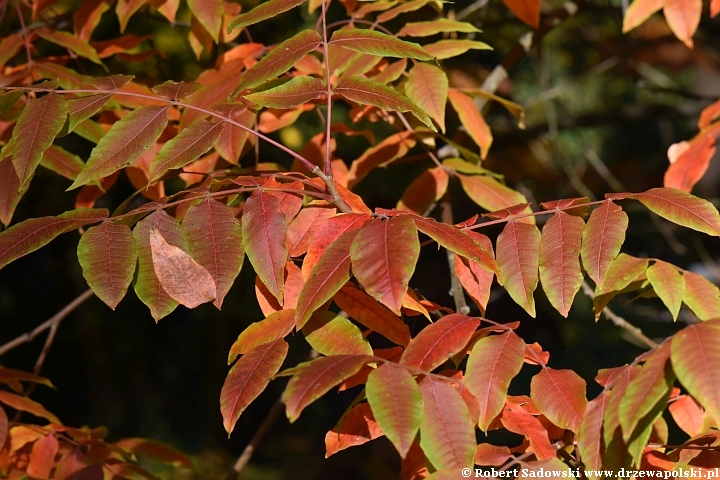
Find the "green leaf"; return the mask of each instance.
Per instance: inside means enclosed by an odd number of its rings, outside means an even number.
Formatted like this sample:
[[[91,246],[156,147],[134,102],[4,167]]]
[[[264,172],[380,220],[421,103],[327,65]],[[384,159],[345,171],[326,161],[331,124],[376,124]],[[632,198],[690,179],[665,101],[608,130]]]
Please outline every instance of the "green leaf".
[[[93,181],[107,176],[129,165],[152,146],[159,137],[167,125],[169,106],[142,106],[128,114],[120,120],[114,123],[112,127],[93,150],[83,170],[68,190],[74,189]]]
[[[302,329],[303,334],[310,346],[324,356],[353,354],[360,355],[372,355],[373,351],[368,341],[364,338],[360,329],[348,319],[327,311],[316,311]]]
[[[102,224],[88,229],[82,236],[78,245],[78,259],[83,271],[83,275],[95,294],[113,310],[125,295],[133,277],[135,271],[137,255],[135,241],[131,231],[127,225],[104,222]]]
[[[670,264],[662,261],[656,261],[653,265],[648,268],[646,272],[647,277],[656,293],[670,311],[675,321],[679,312],[686,287],[684,277],[677,268]]]
[[[563,316],[567,317],[574,298],[581,286],[584,276],[581,269],[580,262],[581,241],[585,224],[582,218],[570,215],[562,211],[558,211],[543,227],[540,245],[539,273],[543,288],[550,302]]]
[[[322,80],[313,77],[303,76],[298,76],[279,86],[247,95],[244,98],[265,107],[283,109],[291,108],[321,97],[326,93]]]
[[[671,353],[672,366],[680,382],[687,390],[705,409],[716,424],[720,424],[720,372],[715,366],[720,364],[720,318],[689,326],[679,332],[672,338]]]
[[[539,250],[541,235],[536,226],[512,220],[508,222],[498,237],[496,245],[496,260],[499,266],[502,277],[503,286],[514,300],[533,317],[535,317],[535,306],[533,294],[538,282]]]
[[[475,343],[468,358],[465,379],[466,386],[478,401],[480,409],[479,426],[486,433],[492,420],[502,412],[509,386],[512,379],[519,373],[524,361],[525,344],[514,332],[508,332],[501,335],[493,335],[482,338]]]
[[[423,415],[423,407],[422,396],[415,380],[407,370],[387,362],[371,372],[368,377],[366,384],[366,394],[375,418],[382,430],[398,451],[401,457],[405,458],[411,446],[420,427]]]
[[[447,39],[423,46],[426,51],[438,60],[441,60],[458,56],[470,50],[492,50],[492,47],[483,42],[464,39]]]
[[[693,312],[699,319],[704,321],[716,318],[720,319],[720,289],[704,277],[686,270],[683,274],[686,286],[683,301]]]
[[[651,211],[672,222],[713,236],[720,236],[720,215],[715,207],[709,202],[684,191],[674,188],[655,188],[642,193],[628,195],[628,197],[639,201]]]
[[[617,256],[624,241],[628,222],[627,214],[617,205],[611,201],[607,201],[598,208],[592,212],[583,232],[581,255],[583,265],[588,274],[596,284],[598,288],[603,289],[603,284],[611,263]]]
[[[450,314],[422,329],[406,348],[400,360],[401,364],[419,368],[428,372],[432,371],[464,348],[479,325],[479,320],[459,314]]]
[[[106,209],[95,209],[81,208],[66,212],[56,217],[51,216],[28,219],[0,232],[0,269],[15,260],[42,247],[59,235],[102,220],[109,216]]]
[[[244,258],[244,252],[240,225],[231,208],[210,197],[206,197],[199,204],[191,206],[186,213],[182,223],[182,227],[188,246],[188,251],[198,264],[205,268],[212,277],[217,287],[217,297],[214,303],[217,308],[221,308],[224,299],[241,269]]]
[[[250,11],[240,15],[231,21],[227,28],[227,33],[231,32],[235,29],[251,25],[276,16],[297,6],[303,3],[306,0],[269,0],[261,3]]]
[[[165,143],[156,157],[152,160],[149,171],[150,183],[160,180],[164,174],[173,169],[179,169],[192,162],[211,149],[217,141],[226,123],[222,122],[213,123],[206,120],[202,120],[181,131],[177,136]]]
[[[3,150],[4,155],[12,154],[12,162],[22,187],[28,181],[41,161],[43,153],[52,143],[56,135],[61,131],[66,119],[67,111],[65,99],[59,94],[53,91],[46,95],[29,101],[20,115],[14,128],[12,136],[8,143]]]
[[[431,36],[436,34],[445,32],[462,33],[481,33],[482,31],[470,23],[447,19],[442,19],[423,22],[415,22],[407,23],[397,34],[398,37],[405,36],[422,37]]]
[[[407,82],[405,84],[405,93],[408,98],[436,121],[443,133],[445,132],[445,112],[448,95],[448,80],[444,71],[436,66],[422,63],[418,63],[410,70]]]
[[[263,392],[269,382],[279,370],[287,354],[288,344],[281,337],[269,343],[260,345],[245,353],[231,369],[222,388],[220,396],[220,408],[223,419],[223,425],[228,434],[232,432],[239,417],[249,404]]]
[[[433,131],[437,131],[430,118],[414,103],[391,87],[379,82],[355,76],[341,79],[333,91],[352,101],[366,105],[373,105],[385,110],[404,112],[409,111]]]
[[[580,427],[584,412],[587,405],[585,381],[572,370],[567,369],[559,370],[544,367],[542,371],[532,378],[531,385],[531,397],[536,407],[555,425],[563,429],[568,429],[574,432],[578,432]]]
[[[364,224],[359,230],[351,246],[352,271],[367,293],[399,315],[408,285],[418,260],[420,247],[415,224],[409,216],[400,216],[384,220],[373,220]]]
[[[636,258],[621,252],[611,263],[606,275],[602,290],[596,287],[595,294],[594,305],[597,318],[610,300],[646,271],[649,261],[645,259]]]
[[[431,60],[434,58],[426,52],[423,47],[416,43],[404,41],[392,36],[376,31],[365,29],[341,29],[334,32],[330,41],[331,44],[361,53],[386,57],[411,58],[419,60]]]
[[[269,80],[274,78],[290,69],[307,54],[313,51],[322,43],[322,39],[316,31],[312,30],[304,30],[291,38],[279,44],[257,63],[250,68],[242,75],[234,93],[238,93],[246,89],[255,87]]]

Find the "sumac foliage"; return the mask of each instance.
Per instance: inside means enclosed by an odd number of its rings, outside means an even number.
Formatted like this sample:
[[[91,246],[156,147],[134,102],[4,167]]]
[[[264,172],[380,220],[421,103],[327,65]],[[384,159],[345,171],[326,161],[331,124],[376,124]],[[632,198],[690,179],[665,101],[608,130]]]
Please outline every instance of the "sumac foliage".
[[[493,144],[493,131],[480,107],[488,100],[498,103],[522,123],[522,108],[490,91],[465,87],[448,76],[444,62],[493,44],[473,23],[446,17],[442,1],[341,2],[346,19],[327,23],[327,1],[269,0],[245,11],[230,1],[187,1],[191,45],[198,55],[220,49],[214,65],[189,82],[171,80],[151,86],[142,78],[93,68],[90,76],[72,66],[78,57],[100,67],[113,54],[133,63],[157,53],[135,49],[143,39],[130,34],[95,42],[96,26],[114,2],[85,2],[69,17],[51,1],[11,2],[23,28],[0,42],[2,131],[0,169],[0,269],[68,232],[81,232],[77,253],[84,278],[97,297],[113,310],[131,289],[158,322],[176,309],[211,303],[219,309],[242,268],[256,272],[255,294],[265,316],[241,332],[229,352],[230,368],[218,399],[225,429],[230,435],[243,412],[278,377],[289,377],[282,400],[291,423],[311,404],[331,390],[358,387],[356,399],[325,438],[328,456],[385,435],[403,460],[403,478],[449,478],[472,465],[559,469],[716,468],[718,457],[667,444],[666,410],[689,437],[684,446],[720,444],[720,291],[706,278],[659,258],[639,258],[622,252],[627,230],[632,228],[627,211],[641,208],[701,235],[720,236],[720,215],[713,204],[689,193],[706,171],[720,131],[720,106],[716,102],[702,113],[696,138],[673,146],[664,187],[640,192],[616,192],[594,201],[587,198],[543,199],[539,206],[483,165]],[[187,458],[167,447],[137,438],[106,444],[104,430],[72,429],[27,396],[23,382],[50,383],[42,377],[0,368],[0,448],[0,473],[10,478],[67,478],[87,471],[86,478],[135,478],[148,474],[134,463],[134,454],[154,456],[179,466],[189,466]],[[565,318],[583,285],[591,292],[596,317],[620,293],[659,298],[675,320],[684,308],[700,319],[627,365],[597,372],[601,394],[588,399],[585,381],[573,370],[555,367],[548,352],[516,332],[521,322],[543,322],[535,301],[542,296]],[[11,219],[21,198],[27,193],[39,166],[63,176],[77,208],[16,222]],[[369,208],[356,191],[378,168],[419,159],[427,166],[413,178],[395,206]],[[702,1],[634,1],[627,10],[623,29],[628,32],[662,8],[673,33],[688,46],[700,19]],[[441,305],[414,288],[413,279],[422,250],[442,247],[450,255],[456,305]],[[239,34],[294,8],[308,8],[318,23],[274,45],[263,45]],[[174,22],[179,1],[118,1],[113,8],[122,31],[135,14],[153,15]],[[292,149],[272,134],[306,116],[319,114],[321,129],[303,148]],[[503,290],[530,316],[509,324],[491,320],[490,289]],[[450,216],[434,216],[440,203],[446,208],[454,184],[479,214],[459,224]],[[137,191],[129,200],[108,210],[94,205],[123,174]],[[503,2],[526,25],[539,29],[543,10],[540,0]],[[372,144],[348,163],[334,154],[339,144],[352,136],[365,136]],[[317,355],[297,365],[288,364],[288,337],[302,336]],[[477,439],[498,428],[523,437],[512,449]],[[292,158],[291,166],[263,160],[257,142],[265,142]],[[62,137],[77,135],[94,146],[86,157],[65,149]],[[47,421],[39,425],[7,420],[6,409],[30,413]],[[531,378],[522,395],[508,395],[509,386],[524,370]],[[420,10],[431,20],[405,21],[404,16]],[[459,300],[465,291],[482,316]],[[40,56],[49,42],[60,55]],[[342,109],[351,122],[333,122]],[[355,125],[375,126],[382,138]]]

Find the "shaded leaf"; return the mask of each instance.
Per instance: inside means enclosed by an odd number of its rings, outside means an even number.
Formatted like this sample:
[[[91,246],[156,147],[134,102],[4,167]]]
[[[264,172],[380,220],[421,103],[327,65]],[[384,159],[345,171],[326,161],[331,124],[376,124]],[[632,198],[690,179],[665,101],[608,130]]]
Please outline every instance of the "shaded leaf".
[[[687,390],[705,409],[710,417],[716,424],[720,424],[720,391],[718,387],[720,383],[720,371],[709,366],[717,365],[720,360],[720,320],[711,320],[705,322],[689,326],[677,333],[672,339],[671,352],[671,359],[673,368],[680,382]]]
[[[362,155],[352,162],[348,175],[348,188],[352,188],[366,176],[371,171],[376,167],[388,165],[398,159],[403,157],[415,146],[417,142],[412,132],[401,132],[389,136],[377,144],[364,151]]]
[[[261,280],[281,305],[283,304],[284,282],[284,270],[288,255],[286,244],[287,222],[285,215],[281,212],[279,199],[261,190],[255,192],[249,197],[244,206],[242,226],[242,241],[248,257]]]
[[[628,195],[628,197],[639,201],[651,211],[672,222],[713,236],[720,236],[720,215],[715,207],[709,202],[683,191],[673,188],[654,188],[642,193]]]
[[[70,33],[58,30],[51,31],[43,29],[38,29],[37,33],[41,38],[57,45],[67,48],[77,55],[88,59],[94,63],[102,65],[102,62],[98,56],[97,51],[85,40],[77,36]]]
[[[598,288],[602,289],[606,275],[612,262],[618,254],[625,237],[625,233],[628,223],[628,218],[622,208],[610,201],[608,201],[592,212],[583,232],[581,254],[583,266]]]
[[[720,289],[709,281],[704,277],[693,272],[685,271],[683,275],[686,287],[683,297],[683,301],[693,312],[700,320],[709,320],[715,318],[720,318]]]
[[[303,76],[295,77],[279,86],[244,96],[246,99],[265,107],[284,109],[291,108],[321,97],[326,93],[322,80],[313,77]]]
[[[123,33],[125,29],[130,18],[135,13],[144,5],[147,3],[147,0],[118,0],[116,7],[116,12],[118,19],[120,23],[120,32]]]
[[[433,370],[464,348],[479,325],[479,320],[459,314],[450,314],[422,329],[406,348],[400,360],[401,364],[419,368],[429,372]]]
[[[53,423],[61,424],[60,420],[54,415],[48,411],[39,403],[27,397],[14,394],[6,391],[0,390],[0,402],[16,410],[26,412],[39,417],[44,418]]]
[[[20,49],[24,45],[23,37],[18,34],[11,34],[4,37],[0,42],[0,65],[5,65]]]
[[[91,209],[82,208],[66,212],[56,217],[49,216],[28,219],[0,232],[0,269],[11,262],[42,247],[59,235],[102,220],[106,218],[109,213],[104,209]]]
[[[351,408],[345,417],[340,419],[337,425],[325,435],[326,458],[340,451],[353,446],[361,445],[367,442],[383,435],[382,430],[375,419],[369,403],[361,403]]]
[[[107,103],[111,96],[110,94],[100,94],[98,95],[89,95],[84,97],[74,98],[67,101],[67,109],[69,116],[69,122],[68,131],[72,132],[82,122],[99,112]]]
[[[372,347],[363,336],[361,330],[349,320],[343,317],[327,311],[316,311],[304,326],[302,331],[308,343],[321,354],[326,356],[339,355],[373,355]]]
[[[351,317],[368,328],[387,338],[398,345],[407,346],[411,340],[408,326],[401,319],[371,297],[357,288],[347,286],[336,293],[334,298],[335,303]]]
[[[472,175],[472,176],[457,174],[464,190],[473,202],[488,211],[495,211],[515,205],[527,203],[526,197],[522,194],[500,183],[496,180],[488,176]],[[521,221],[534,223],[534,219],[530,217],[527,219],[522,219]],[[531,209],[528,207],[526,211],[530,213]]]
[[[382,430],[395,447],[402,458],[406,456],[419,430],[423,415],[423,401],[421,393],[414,378],[407,370],[389,363],[380,366],[369,374],[366,387],[366,394],[374,415]]]
[[[20,185],[20,180],[16,173],[11,157],[9,156],[0,160],[0,221],[6,226],[10,224],[16,208],[21,199],[29,187],[30,181],[26,182],[22,189]]]
[[[244,260],[244,252],[241,233],[241,226],[234,217],[234,213],[231,208],[207,196],[199,204],[191,206],[187,211],[183,220],[182,226],[188,245],[188,251],[195,261],[209,272],[217,287],[217,297],[214,303],[216,307],[220,308],[226,295],[240,271]]]
[[[58,452],[59,447],[59,443],[53,432],[37,440],[33,445],[30,455],[30,459],[27,468],[27,473],[33,477],[44,478],[49,478],[55,463],[55,458]]]
[[[652,15],[658,11],[663,7],[665,0],[634,0],[627,9],[623,21],[623,34],[635,28],[643,23]]]
[[[435,167],[424,172],[411,183],[404,192],[396,207],[398,210],[411,212],[422,215],[436,202],[444,195],[448,188],[449,178],[447,171],[440,167]]]
[[[269,315],[263,320],[253,323],[244,329],[233,344],[230,349],[228,357],[228,363],[232,363],[237,355],[247,353],[256,347],[266,344],[272,343],[276,340],[284,337],[290,333],[295,325],[294,318],[294,310],[280,310]]]
[[[230,370],[222,388],[220,396],[220,407],[223,418],[223,425],[228,434],[232,432],[239,417],[251,402],[261,393],[280,368],[287,354],[288,344],[281,337],[271,342],[258,346],[244,354]]]
[[[372,105],[384,110],[404,112],[410,112],[432,130],[437,131],[429,117],[414,103],[394,89],[380,82],[355,76],[341,79],[333,91],[350,100],[365,105]]]
[[[212,123],[206,120],[201,121],[183,130],[175,137],[165,143],[150,165],[149,175],[151,183],[157,181],[168,171],[181,168],[195,160],[212,148],[218,139],[226,123],[222,122]]]
[[[341,29],[334,32],[330,41],[331,44],[362,53],[384,57],[413,58],[419,60],[429,60],[434,59],[419,44],[401,40],[396,37],[372,30],[366,29]]]
[[[68,190],[74,189],[95,180],[108,176],[116,171],[128,166],[137,158],[152,146],[166,127],[168,119],[167,117],[169,106],[156,106],[150,105],[137,108],[115,123],[105,136],[101,138],[98,144],[93,150],[84,168],[77,177]]]
[[[306,0],[268,0],[260,4],[251,10],[238,16],[230,22],[227,28],[228,33],[237,28],[248,26],[276,16],[279,14],[289,10],[301,4]]]
[[[480,414],[478,422],[480,429],[486,432],[494,418],[502,412],[510,382],[519,372],[523,364],[525,344],[513,331],[499,335],[493,335],[482,338],[475,343],[469,356],[467,363],[465,384],[470,391],[477,399],[480,409]]]
[[[449,39],[447,40],[443,40],[430,44],[424,46],[425,51],[434,56],[437,60],[441,60],[458,56],[470,50],[492,50],[492,47],[483,42],[473,40],[461,39]]]
[[[384,220],[373,220],[364,224],[357,233],[350,249],[353,273],[368,294],[388,307],[394,313],[399,314],[404,296],[419,256],[420,247],[415,224],[411,218],[404,216]]]
[[[386,84],[393,82],[400,78],[407,66],[407,59],[401,59],[401,60],[394,62],[388,66],[381,72],[377,75],[371,78],[374,80]]]
[[[554,424],[563,429],[569,429],[574,432],[578,432],[582,421],[583,415],[587,405],[585,381],[572,370],[557,370],[545,367],[541,372],[534,376],[531,382],[531,397],[536,407]]]
[[[542,0],[503,0],[506,6],[522,21],[528,25],[536,29],[539,27],[542,2]]]
[[[646,274],[655,292],[660,298],[671,313],[675,321],[679,312],[686,287],[684,278],[677,268],[670,264],[659,260],[647,269]]]
[[[244,73],[241,77],[235,91],[239,92],[245,89],[255,87],[287,71],[306,55],[314,50],[322,43],[322,39],[316,31],[312,30],[304,30],[291,38],[281,43],[274,49]]]
[[[436,20],[424,22],[415,22],[407,23],[397,34],[398,37],[404,36],[423,37],[429,36],[444,32],[469,33],[480,33],[481,31],[470,23],[452,20],[443,18]]]
[[[222,25],[224,9],[224,4],[223,0],[188,0],[188,6],[193,15],[197,18],[200,23],[210,35],[216,43],[218,43],[220,32]]]
[[[603,418],[607,404],[608,398],[607,392],[603,391],[598,397],[589,402],[585,410],[578,434],[577,438],[579,451],[583,458],[583,462],[587,469],[600,469],[602,465],[602,453],[604,448],[602,437]]]
[[[422,63],[418,63],[410,70],[407,82],[404,87],[406,96],[415,104],[419,107],[438,123],[442,132],[445,132],[445,110],[448,94],[448,80],[444,71],[438,67],[428,64]]]
[[[89,228],[80,239],[78,246],[78,259],[83,271],[83,275],[95,294],[113,310],[125,295],[133,277],[137,261],[136,243],[131,231],[127,225],[104,222],[101,225]]]
[[[582,218],[558,211],[543,227],[540,245],[539,274],[545,292],[550,302],[563,316],[567,317],[574,298],[581,286],[584,276],[581,269],[580,262],[581,241],[585,224]]]
[[[680,395],[675,401],[669,404],[668,409],[676,424],[687,434],[691,437],[695,437],[702,433],[706,420],[705,412],[690,395]],[[0,434],[0,439],[3,437]]]
[[[290,371],[293,375],[288,384],[284,394],[287,416],[291,423],[297,419],[304,408],[344,380],[358,372],[363,365],[372,361],[374,357],[363,355],[337,355],[329,357],[322,357],[299,365]]]
[[[545,460],[555,458],[555,450],[549,440],[547,431],[536,417],[532,415],[521,406],[507,402],[502,412],[501,421],[503,426],[510,431],[527,437],[534,452],[538,460]]]
[[[685,43],[689,48],[693,48],[693,42],[692,38],[699,25],[702,11],[702,0],[665,0],[663,6],[663,12],[670,28],[678,39]]]
[[[454,89],[450,89],[448,93],[448,97],[453,108],[457,113],[461,122],[474,142],[480,147],[482,159],[486,158],[493,140],[491,131],[471,97],[464,93]]]
[[[115,445],[126,451],[131,452],[142,457],[146,457],[168,465],[190,469],[194,468],[193,463],[189,456],[182,453],[172,446],[165,443],[154,440],[142,438],[126,438],[115,442]]]
[[[533,317],[535,317],[535,306],[533,294],[538,282],[539,250],[541,235],[536,226],[519,222],[514,220],[507,223],[498,237],[496,245],[496,259],[502,275],[502,285],[507,290],[511,297]]]
[[[1,406],[0,409],[0,445],[5,445],[8,431],[9,420],[5,411]]]
[[[216,299],[216,288],[213,278],[206,269],[193,260],[191,256],[181,249],[167,242],[157,228],[150,230],[150,244],[155,272],[164,290],[177,302],[189,308],[194,308],[199,305]]]
[[[447,382],[435,380],[431,377],[425,377],[419,384],[423,402],[423,415],[420,430],[420,444],[426,456],[437,470],[465,467],[472,464],[476,448],[474,425],[466,405],[459,392]]]
[[[311,239],[319,227],[328,219],[334,217],[336,209],[321,205],[315,206],[311,205],[302,209],[294,219],[290,223],[288,227],[287,238],[287,245],[290,257],[297,257],[306,253],[308,249]]]

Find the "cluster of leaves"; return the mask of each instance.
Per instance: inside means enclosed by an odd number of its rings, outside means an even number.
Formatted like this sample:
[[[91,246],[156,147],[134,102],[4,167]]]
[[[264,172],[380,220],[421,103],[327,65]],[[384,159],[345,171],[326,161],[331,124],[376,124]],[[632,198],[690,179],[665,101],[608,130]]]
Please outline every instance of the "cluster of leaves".
[[[266,317],[241,332],[229,353],[230,370],[219,397],[224,426],[231,433],[240,415],[276,376],[291,376],[284,395],[287,417],[293,422],[307,406],[336,386],[343,390],[364,385],[343,418],[326,436],[327,455],[385,434],[403,459],[403,478],[447,478],[472,464],[554,469],[643,467],[651,469],[714,468],[718,462],[704,451],[686,448],[720,444],[720,375],[706,366],[720,362],[720,290],[703,277],[658,259],[637,258],[620,252],[629,220],[618,202],[631,198],[672,223],[720,237],[720,215],[712,204],[678,188],[658,188],[639,193],[616,193],[597,203],[582,197],[546,202],[535,212],[524,196],[481,165],[492,143],[492,133],[472,97],[497,100],[522,122],[521,108],[488,92],[451,88],[441,61],[488,45],[473,39],[453,38],[422,45],[401,38],[422,38],[446,32],[478,34],[474,24],[443,18],[407,23],[394,33],[382,25],[410,11],[443,7],[434,1],[359,2],[342,1],[349,17],[330,34],[307,29],[271,48],[255,43],[240,43],[219,56],[217,67],[202,73],[194,83],[168,82],[150,88],[123,74],[89,79],[61,65],[63,59],[32,59],[28,42],[37,36],[93,61],[103,58],[88,40],[107,3],[99,2],[93,14],[75,12],[77,35],[40,28],[4,40],[0,47],[6,75],[0,100],[9,137],[0,152],[0,220],[7,225],[40,164],[73,181],[68,190],[79,188],[74,211],[15,223],[0,234],[0,268],[65,233],[84,228],[77,253],[86,281],[101,300],[114,309],[131,286],[157,321],[181,305],[191,309],[210,301],[219,309],[247,257],[257,275],[255,294]],[[620,292],[659,298],[676,318],[683,303],[704,323],[690,326],[629,365],[598,372],[603,394],[588,403],[585,382],[574,371],[549,368],[549,354],[538,345],[529,345],[514,332],[519,323],[501,324],[483,317],[471,317],[423,297],[410,286],[421,248],[420,234],[455,254],[455,275],[484,315],[494,281],[534,318],[534,292],[539,284],[556,310],[566,317],[586,275],[595,283],[595,316]],[[304,0],[270,0],[239,16],[236,4],[189,1],[195,42],[204,49],[236,37],[236,32],[302,4]],[[436,163],[411,183],[394,209],[371,209],[351,190],[373,170],[405,157],[417,145]],[[349,104],[352,121],[384,122],[399,129],[347,164],[333,154],[342,136],[371,134],[330,122],[335,99]],[[56,419],[41,415],[52,422],[15,442],[12,432],[1,453],[21,470],[40,448],[59,439],[101,441],[58,426]],[[455,179],[490,220],[478,224],[478,216],[453,226],[428,216]],[[327,127],[297,153],[265,136],[324,106]],[[91,207],[122,171],[149,202],[131,210],[126,201],[113,213]],[[295,158],[289,173],[277,164],[243,162],[258,138],[270,142]],[[300,333],[321,357],[280,372],[288,351],[286,336]],[[515,449],[476,442],[476,430],[506,429],[524,438]],[[57,137],[74,133],[97,144],[86,161],[52,143]],[[508,396],[508,387],[525,363],[541,367],[529,385],[529,396]],[[690,438],[683,447],[667,449],[666,408]],[[125,462],[126,443],[103,447],[105,465]],[[146,2],[120,2],[116,6],[121,25]],[[528,25],[538,25],[540,1],[523,18],[516,1],[507,3]],[[700,120],[703,131],[717,132],[716,105]],[[404,318],[425,316],[429,323],[413,336]],[[449,102],[462,128],[446,133],[446,107]],[[476,229],[495,224],[505,224],[494,243]],[[180,176],[186,188],[166,196],[165,181]],[[172,20],[176,2],[149,2]],[[713,149],[717,133],[702,135],[697,148]],[[540,231],[534,220],[537,215],[552,215]],[[321,8],[324,25],[326,4],[311,0],[310,11]],[[457,153],[439,160],[440,145]],[[664,1],[666,16],[680,2]],[[371,14],[373,29],[358,28]],[[22,63],[22,42],[28,45],[26,63]]]

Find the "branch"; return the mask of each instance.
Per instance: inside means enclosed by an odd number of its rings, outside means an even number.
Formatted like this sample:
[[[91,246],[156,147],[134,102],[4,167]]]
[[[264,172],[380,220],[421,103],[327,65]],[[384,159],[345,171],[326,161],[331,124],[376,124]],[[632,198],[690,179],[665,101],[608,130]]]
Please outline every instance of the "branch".
[[[324,171],[325,175],[332,177],[331,157],[331,134],[332,112],[332,98],[331,75],[329,57],[329,51],[327,34],[326,15],[326,0],[322,0],[322,11],[321,15],[323,30],[323,44],[325,67],[325,73],[327,104],[326,125],[325,146],[325,156]]]
[[[463,288],[459,278],[455,273],[455,254],[451,250],[446,249],[448,264],[450,270],[451,286],[451,294],[455,303],[455,311],[460,314],[467,315],[471,312],[467,304]],[[446,193],[441,201],[441,221],[450,225],[454,225],[452,210],[452,204],[450,195]]]
[[[31,331],[24,334],[5,344],[0,347],[0,356],[20,345],[30,342],[39,335],[46,330],[51,329],[42,352],[36,363],[35,368],[37,373],[42,366],[55,334],[57,327],[61,321],[94,294],[91,288],[81,294],[52,317]]]

